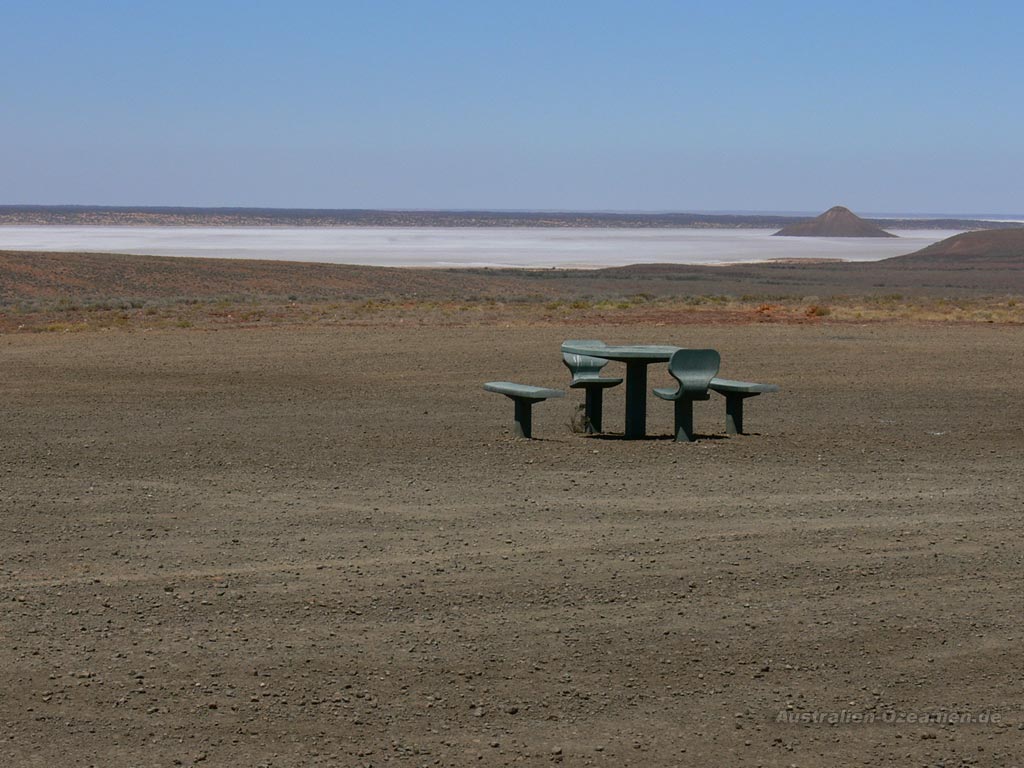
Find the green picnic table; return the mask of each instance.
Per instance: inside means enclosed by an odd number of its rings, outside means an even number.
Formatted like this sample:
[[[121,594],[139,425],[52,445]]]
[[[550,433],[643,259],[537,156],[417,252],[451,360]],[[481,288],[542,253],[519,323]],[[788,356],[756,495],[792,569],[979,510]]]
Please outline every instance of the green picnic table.
[[[647,366],[657,362],[668,362],[681,347],[664,345],[606,345],[598,341],[569,341],[562,343],[561,348],[563,353],[576,354],[625,363],[627,368],[625,401],[625,438],[640,439],[646,436]],[[765,393],[779,392],[779,387],[775,385],[725,379],[714,376],[707,388],[726,397],[726,430],[728,434],[743,434],[743,403],[745,399]]]

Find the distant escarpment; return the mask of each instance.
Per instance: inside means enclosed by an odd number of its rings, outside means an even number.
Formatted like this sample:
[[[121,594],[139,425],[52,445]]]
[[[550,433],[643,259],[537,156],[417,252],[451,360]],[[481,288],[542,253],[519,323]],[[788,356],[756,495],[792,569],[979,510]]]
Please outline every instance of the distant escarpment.
[[[872,223],[861,218],[843,206],[836,206],[812,220],[789,225],[774,234],[780,236],[833,237],[897,237]]]
[[[82,206],[0,205],[0,226],[9,225],[211,227],[427,227],[462,228],[480,227],[645,228],[752,229],[779,229],[807,219],[781,214],[750,214],[671,212],[653,213],[554,211],[297,209],[261,208],[136,207]],[[898,218],[873,220],[891,229],[943,229],[959,231],[979,229],[998,229],[1019,226],[1013,222],[962,218]]]
[[[913,253],[888,259],[893,265],[927,265],[947,267],[961,267],[975,269],[990,267],[1024,267],[1024,226],[1012,229],[976,231],[961,233],[935,243]]]

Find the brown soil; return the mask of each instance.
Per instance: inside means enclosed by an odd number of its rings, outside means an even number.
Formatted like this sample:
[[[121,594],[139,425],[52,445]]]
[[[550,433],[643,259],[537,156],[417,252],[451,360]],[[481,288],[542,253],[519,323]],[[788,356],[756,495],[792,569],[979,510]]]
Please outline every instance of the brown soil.
[[[897,237],[878,226],[861,218],[843,206],[835,206],[812,220],[791,224],[784,227],[774,234],[780,236],[835,237]]]
[[[1024,340],[1019,326],[824,323],[802,325],[702,325],[394,326],[0,335],[4,422],[0,451],[0,587],[7,607],[0,619],[0,765],[215,766],[403,765],[1012,766],[1024,759],[1021,581]],[[535,406],[535,442],[510,439],[511,403],[480,388],[488,378],[565,386],[557,344],[566,337],[713,346],[723,353],[723,375],[779,383],[783,391],[747,402],[748,436],[725,437],[721,398],[697,404],[697,444],[582,437],[568,428],[581,393]],[[873,723],[779,723],[779,719],[844,712],[876,718]],[[649,428],[657,438],[670,433],[670,406],[651,399]],[[944,711],[988,719],[976,724],[908,722]],[[606,422],[621,430],[622,387],[608,393]]]

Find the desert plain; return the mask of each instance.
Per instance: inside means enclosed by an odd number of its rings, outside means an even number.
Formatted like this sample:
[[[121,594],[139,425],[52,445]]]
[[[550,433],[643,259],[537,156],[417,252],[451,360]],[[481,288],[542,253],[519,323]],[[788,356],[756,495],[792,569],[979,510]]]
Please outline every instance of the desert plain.
[[[696,269],[563,277],[474,272],[397,273],[91,256],[67,258],[59,271],[32,269],[44,258],[6,254],[0,343],[3,425],[0,434],[0,766],[592,765],[597,766],[1016,766],[1024,762],[1024,621],[1022,617],[1024,354],[1018,283],[981,271],[824,265],[718,272]],[[671,442],[671,406],[648,399],[648,441],[622,440],[622,387],[606,394],[605,437],[573,431],[581,392],[535,406],[533,442],[511,437],[512,403],[481,388],[491,378],[566,387],[558,344],[568,337],[717,348],[725,377],[777,383],[782,391],[747,402],[747,436],[726,436],[722,398],[696,404],[697,443]],[[214,286],[206,297],[187,299],[190,285]],[[669,384],[666,371],[651,367],[651,386]],[[247,292],[218,297],[218,280]]]

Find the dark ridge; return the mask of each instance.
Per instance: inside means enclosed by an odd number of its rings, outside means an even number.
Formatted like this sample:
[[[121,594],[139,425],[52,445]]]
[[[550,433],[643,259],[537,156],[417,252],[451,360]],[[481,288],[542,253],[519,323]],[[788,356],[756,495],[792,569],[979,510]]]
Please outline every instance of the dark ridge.
[[[891,258],[884,261],[902,265],[940,265],[952,268],[984,269],[991,267],[1024,267],[1024,226],[1010,229],[966,232],[945,239],[910,254]]]
[[[648,294],[659,297],[699,295],[820,296],[893,294],[943,296],[1024,294],[1024,262],[1020,258],[993,264],[992,268],[971,268],[939,262],[892,259],[877,262],[757,263],[723,266],[648,264],[592,270],[562,269],[400,268],[254,260],[147,256],[91,253],[51,253],[0,251],[0,316],[7,307],[34,300],[192,297],[198,299],[228,296],[263,297],[300,297],[306,299],[366,299],[370,298],[459,299],[476,296],[511,301]]]

